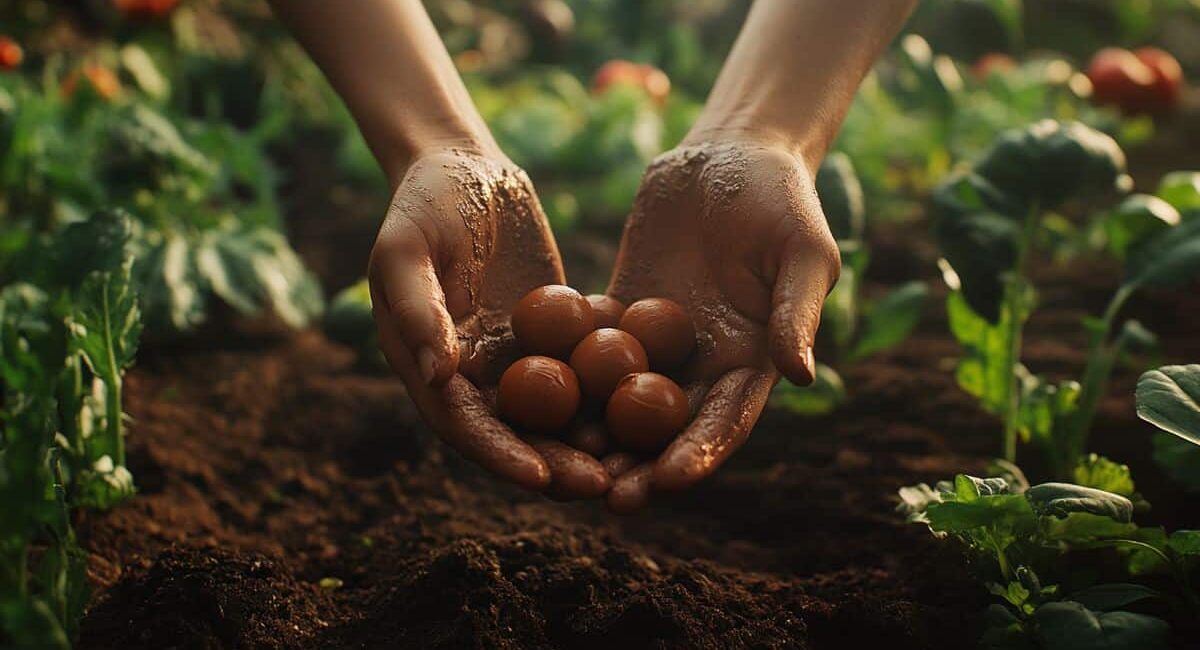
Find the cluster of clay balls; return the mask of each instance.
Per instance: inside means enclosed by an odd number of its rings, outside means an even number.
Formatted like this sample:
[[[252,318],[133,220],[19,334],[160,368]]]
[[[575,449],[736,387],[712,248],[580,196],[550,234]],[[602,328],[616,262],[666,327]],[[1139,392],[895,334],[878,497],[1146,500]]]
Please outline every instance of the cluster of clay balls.
[[[520,432],[560,437],[569,426],[573,429],[568,444],[595,456],[612,446],[633,452],[646,453],[658,452],[686,427],[689,419],[688,401],[681,387],[663,373],[682,367],[696,348],[696,333],[687,312],[677,303],[663,298],[647,298],[626,306],[609,296],[597,295],[584,296],[568,286],[548,285],[533,290],[520,301],[512,314],[512,329],[518,346],[525,355],[503,372],[496,400],[501,417]],[[576,419],[579,413],[602,413],[604,426],[588,425]]]

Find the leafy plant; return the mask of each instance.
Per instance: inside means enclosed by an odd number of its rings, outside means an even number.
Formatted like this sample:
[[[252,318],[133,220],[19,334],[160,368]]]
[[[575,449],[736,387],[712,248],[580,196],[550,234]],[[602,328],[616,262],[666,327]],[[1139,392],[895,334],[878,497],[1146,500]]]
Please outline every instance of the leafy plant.
[[[1084,321],[1092,343],[1081,380],[1052,383],[1028,371],[1020,362],[1022,328],[1037,304],[1036,290],[1028,279],[1028,267],[1038,245],[1051,238],[1049,211],[1081,198],[1107,194],[1124,180],[1124,156],[1114,140],[1081,124],[1044,121],[1025,129],[1005,133],[974,167],[947,180],[934,192],[935,237],[943,255],[947,281],[954,290],[946,303],[951,330],[967,352],[957,371],[959,384],[1004,420],[1004,458],[1015,459],[1017,438],[1038,443],[1047,453],[1057,477],[1069,478],[1085,452],[1091,423],[1113,366],[1126,349],[1153,343],[1153,336],[1135,321],[1117,322],[1122,305],[1139,289],[1173,287],[1192,278],[1200,266],[1200,221],[1167,218],[1160,226],[1123,228],[1121,249],[1126,256],[1126,275],[1101,316]],[[1107,217],[1107,223],[1135,223]]]
[[[1168,537],[1161,529],[1140,529],[1132,523],[1133,503],[1122,495],[1069,483],[1046,483],[1030,487],[1001,478],[983,479],[960,474],[952,481],[941,481],[934,489],[925,484],[900,489],[901,508],[911,522],[925,524],[936,537],[952,539],[968,547],[983,563],[986,587],[1003,602],[988,609],[981,647],[1000,649],[1123,648],[1149,650],[1168,647],[1168,623],[1160,617],[1126,609],[1144,601],[1170,601],[1182,612],[1195,612],[1196,599],[1182,566],[1198,551],[1192,547],[1199,540],[1195,531],[1179,531]],[[1131,575],[1145,573],[1148,566],[1166,567],[1180,580],[1177,598],[1133,582],[1077,584],[1077,577],[1064,569],[1072,552],[1102,548],[1116,549],[1126,557]],[[1045,582],[1051,575],[1074,584]]]
[[[1200,490],[1200,364],[1166,366],[1146,372],[1139,378],[1136,394],[1138,416],[1162,430],[1154,439],[1154,458],[1169,476],[1190,490]]]
[[[257,137],[224,125],[199,122],[163,110],[152,99],[134,95],[112,102],[78,92],[67,99],[54,82],[40,87],[18,78],[0,84],[0,140],[0,195],[0,219],[33,232],[58,233],[84,215],[108,205],[122,208],[134,218],[133,239],[137,252],[133,275],[140,288],[147,325],[155,332],[186,331],[204,320],[213,297],[247,314],[271,309],[291,326],[302,326],[322,310],[318,286],[279,231],[280,219],[275,190],[276,176]]]
[[[0,504],[5,516],[0,518],[0,640],[17,648],[69,648],[87,597],[86,554],[76,545],[69,510],[80,507],[109,508],[134,494],[133,478],[125,467],[122,376],[136,352],[141,322],[132,280],[131,222],[122,214],[100,213],[69,225],[55,236],[26,237],[24,247],[7,249],[0,256],[4,288],[0,292]]]

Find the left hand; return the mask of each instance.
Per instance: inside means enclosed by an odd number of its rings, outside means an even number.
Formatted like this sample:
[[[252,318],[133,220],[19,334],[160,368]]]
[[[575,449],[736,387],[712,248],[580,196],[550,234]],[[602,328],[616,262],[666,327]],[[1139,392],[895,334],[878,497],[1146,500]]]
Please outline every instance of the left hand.
[[[683,145],[657,158],[645,174],[625,231],[608,293],[628,305],[641,298],[664,297],[680,303],[690,314],[698,336],[696,354],[674,377],[687,392],[694,419],[656,460],[646,462],[617,477],[607,499],[609,508],[620,513],[644,507],[653,491],[683,490],[709,475],[746,440],[780,374],[803,386],[813,381],[815,368],[812,349],[824,299],[840,273],[840,258],[814,189],[813,169],[784,145],[746,136],[730,137]]]

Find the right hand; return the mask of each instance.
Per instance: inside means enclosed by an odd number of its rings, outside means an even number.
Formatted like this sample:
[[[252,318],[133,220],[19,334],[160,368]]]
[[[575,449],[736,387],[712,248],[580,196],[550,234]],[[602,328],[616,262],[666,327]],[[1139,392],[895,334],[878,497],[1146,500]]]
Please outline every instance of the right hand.
[[[527,489],[548,490],[557,498],[599,497],[609,489],[609,479],[597,461],[558,442],[527,443],[495,416],[496,385],[503,371],[519,356],[510,327],[511,311],[520,298],[537,286],[565,283],[561,260],[547,221],[527,175],[502,155],[445,147],[416,157],[399,183],[371,254],[368,276],[381,349],[392,369],[401,377],[424,420],[444,440],[472,461]]]

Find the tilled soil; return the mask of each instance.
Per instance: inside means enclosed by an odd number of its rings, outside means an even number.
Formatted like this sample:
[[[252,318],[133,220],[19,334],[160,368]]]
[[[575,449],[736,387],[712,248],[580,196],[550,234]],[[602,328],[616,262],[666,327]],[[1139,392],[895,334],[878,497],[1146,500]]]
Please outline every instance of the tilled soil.
[[[943,309],[935,298],[917,334],[899,349],[843,370],[851,401],[834,415],[808,419],[770,408],[747,443],[717,475],[689,492],[658,501],[647,512],[619,519],[595,503],[562,504],[506,486],[456,455],[424,429],[397,380],[357,367],[351,353],[311,331],[288,335],[257,322],[217,328],[188,341],[150,346],[128,378],[129,463],[141,491],[132,502],[107,513],[87,513],[79,523],[97,593],[82,628],[83,649],[256,648],[643,648],[853,648],[886,643],[889,648],[972,648],[987,595],[971,580],[960,553],[894,513],[898,486],[950,477],[957,471],[981,472],[999,445],[999,424],[956,387],[952,373],[957,346],[945,333]],[[1033,370],[1058,375],[1079,373],[1086,349],[1079,317],[1099,310],[1119,275],[1111,265],[1087,262],[1072,270],[1039,270],[1043,306],[1027,330],[1026,356]],[[1188,519],[1187,497],[1165,482],[1149,459],[1151,428],[1134,417],[1132,391],[1138,368],[1121,368],[1097,419],[1096,448],[1132,465],[1142,492],[1155,507],[1147,519],[1176,525]],[[1195,288],[1136,300],[1129,311],[1159,333],[1170,361],[1200,360],[1193,316],[1200,311]],[[905,233],[909,228],[885,229],[876,236],[870,291],[913,277],[936,278],[928,245]],[[581,235],[562,242],[579,275],[600,285],[612,246]],[[300,250],[320,249],[319,239],[369,247],[370,237],[299,224]],[[325,268],[322,277],[344,285],[354,272]]]

